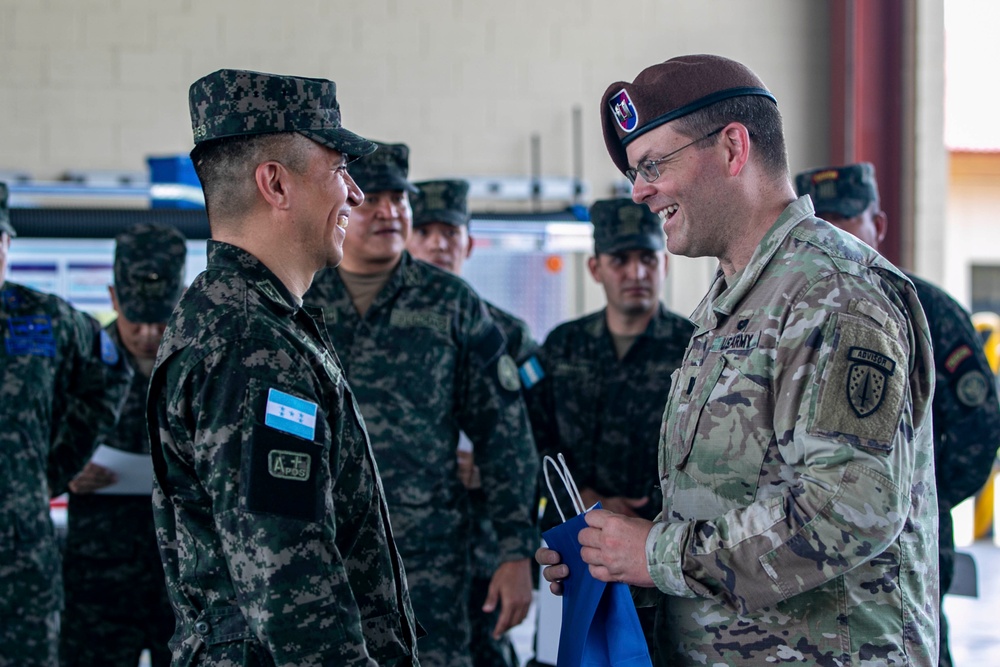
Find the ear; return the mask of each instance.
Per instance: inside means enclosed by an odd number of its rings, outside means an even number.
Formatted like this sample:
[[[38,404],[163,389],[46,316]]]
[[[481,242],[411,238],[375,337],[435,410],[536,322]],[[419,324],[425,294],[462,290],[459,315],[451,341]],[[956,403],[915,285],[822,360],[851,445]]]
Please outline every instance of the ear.
[[[273,208],[286,211],[290,206],[290,193],[289,189],[290,183],[289,173],[285,166],[275,161],[267,161],[256,166],[254,174],[257,188],[264,200]]]
[[[599,262],[596,256],[590,256],[587,261],[587,265],[590,273],[595,282],[602,284]]]
[[[474,239],[470,234],[468,237],[467,248],[465,258],[468,259],[472,255],[475,243]]]
[[[872,218],[875,226],[877,239],[880,245],[882,243],[887,233],[887,216],[885,212],[880,209]]]
[[[749,160],[751,148],[749,133],[746,127],[740,123],[732,122],[722,130],[720,142],[725,150],[727,169],[730,176],[738,176],[742,171],[744,167]]]
[[[121,316],[121,310],[120,306],[115,289],[113,285],[108,285],[108,291],[112,304],[113,309],[115,313]]]

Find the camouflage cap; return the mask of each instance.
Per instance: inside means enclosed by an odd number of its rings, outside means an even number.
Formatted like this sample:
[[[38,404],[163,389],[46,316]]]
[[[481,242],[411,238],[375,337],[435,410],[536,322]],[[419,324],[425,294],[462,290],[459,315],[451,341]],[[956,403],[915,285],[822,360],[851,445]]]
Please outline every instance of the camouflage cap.
[[[352,163],[349,168],[350,174],[360,189],[366,193],[386,191],[404,191],[415,194],[418,190],[407,180],[409,147],[403,143],[392,144],[374,141],[377,150]]]
[[[350,156],[362,156],[375,151],[374,143],[342,128],[340,108],[336,98],[336,84],[331,80],[271,74],[244,70],[222,69],[198,79],[189,89],[189,105],[195,144],[227,137],[285,132],[297,132],[321,144]]]
[[[116,239],[114,266],[114,276],[115,290],[120,307],[125,317],[132,322],[149,323],[166,322],[183,291],[186,254],[186,239],[175,227],[157,224],[139,223],[118,235]]]
[[[470,184],[464,180],[438,180],[418,182],[414,184],[419,191],[411,199],[413,214],[413,227],[417,227],[435,222],[440,222],[457,227],[468,225],[470,216],[468,212],[467,199]]]
[[[631,83],[621,81],[611,84],[603,95],[601,107],[602,125],[606,147],[616,166],[624,173],[629,167],[625,148],[630,142],[647,132],[676,119],[726,99],[741,96],[763,96],[776,103],[775,99],[762,82],[750,69],[738,62],[719,56],[702,54],[676,57],[644,69]]]
[[[799,195],[810,195],[817,213],[833,213],[845,218],[852,218],[861,214],[871,205],[878,206],[879,197],[874,165],[866,162],[837,167],[826,167],[802,172],[796,175],[795,180],[796,189]]]
[[[10,220],[8,201],[8,188],[6,183],[0,182],[0,231],[4,231],[8,233],[10,237],[16,237],[16,232]]]
[[[645,205],[637,204],[629,199],[622,199],[601,200],[594,202],[590,209],[590,217],[594,227],[595,254],[612,253],[629,250],[644,249],[657,251],[665,249],[665,242],[661,219]]]

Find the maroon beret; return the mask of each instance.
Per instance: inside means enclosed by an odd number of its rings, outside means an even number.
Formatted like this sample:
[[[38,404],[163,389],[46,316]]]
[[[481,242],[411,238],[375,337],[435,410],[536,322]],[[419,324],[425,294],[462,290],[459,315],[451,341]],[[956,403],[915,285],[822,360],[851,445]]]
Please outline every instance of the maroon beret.
[[[607,149],[616,166],[623,172],[629,167],[625,147],[637,137],[666,123],[723,100],[739,96],[763,96],[776,103],[774,96],[766,89],[762,81],[747,67],[735,61],[719,56],[702,54],[676,57],[644,69],[632,82],[618,82],[611,84],[603,95],[601,108],[603,132]]]

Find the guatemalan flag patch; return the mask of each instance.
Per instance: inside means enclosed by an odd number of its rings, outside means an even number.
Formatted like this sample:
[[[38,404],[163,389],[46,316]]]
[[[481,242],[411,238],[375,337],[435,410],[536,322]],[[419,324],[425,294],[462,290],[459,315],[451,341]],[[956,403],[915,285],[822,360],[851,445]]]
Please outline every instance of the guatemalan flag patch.
[[[265,424],[270,427],[311,441],[315,438],[316,422],[318,408],[317,404],[299,398],[270,387],[265,412]]]
[[[615,119],[620,128],[625,132],[631,132],[637,127],[637,113],[634,105],[627,91],[624,88],[608,101]]]

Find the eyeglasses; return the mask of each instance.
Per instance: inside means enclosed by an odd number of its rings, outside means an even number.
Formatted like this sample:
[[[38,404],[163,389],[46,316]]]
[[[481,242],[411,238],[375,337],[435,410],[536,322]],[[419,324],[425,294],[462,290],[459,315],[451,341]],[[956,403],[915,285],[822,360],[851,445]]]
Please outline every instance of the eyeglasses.
[[[635,183],[637,174],[642,176],[643,180],[648,183],[654,182],[660,175],[658,165],[665,162],[685,149],[713,136],[721,132],[725,127],[725,125],[679,148],[656,160],[645,160],[641,162],[634,168],[626,169],[625,175],[631,183]]]

